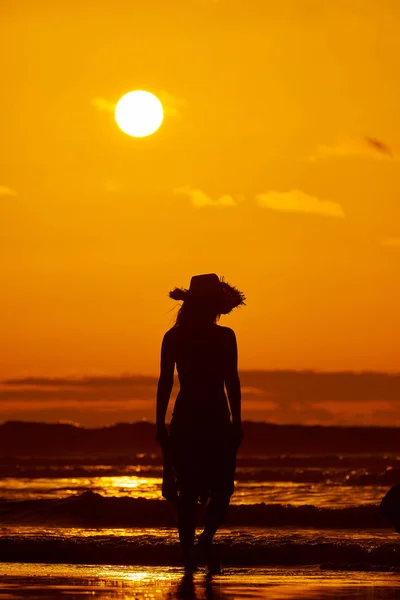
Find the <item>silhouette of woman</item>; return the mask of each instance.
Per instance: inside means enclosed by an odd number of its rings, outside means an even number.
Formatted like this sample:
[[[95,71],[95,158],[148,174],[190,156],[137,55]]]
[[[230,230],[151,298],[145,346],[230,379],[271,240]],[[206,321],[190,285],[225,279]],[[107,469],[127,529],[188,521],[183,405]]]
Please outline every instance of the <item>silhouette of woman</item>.
[[[237,449],[242,441],[241,412],[241,392],[237,364],[237,345],[234,330],[216,324],[221,314],[228,314],[236,307],[245,303],[245,295],[214,274],[192,276],[189,289],[176,288],[169,294],[172,299],[183,301],[174,326],[164,335],[161,351],[161,369],[157,392],[157,439],[164,453],[163,496],[175,503],[177,510],[179,535],[184,566],[188,570],[195,568],[194,545],[196,522],[196,506],[199,500],[206,505],[205,528],[198,541],[201,553],[209,568],[213,568],[214,555],[211,542],[227,511],[234,488],[234,477]],[[166,427],[165,419],[173,384],[175,363],[181,387],[175,402],[169,435]]]

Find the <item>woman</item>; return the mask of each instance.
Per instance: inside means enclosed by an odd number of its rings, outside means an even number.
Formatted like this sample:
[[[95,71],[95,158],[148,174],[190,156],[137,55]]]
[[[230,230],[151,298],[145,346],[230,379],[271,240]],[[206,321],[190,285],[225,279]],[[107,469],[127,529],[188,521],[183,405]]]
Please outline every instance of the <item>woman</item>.
[[[234,486],[236,451],[242,440],[241,415],[241,394],[237,363],[237,349],[235,333],[230,329],[216,324],[221,314],[227,314],[236,307],[245,304],[244,295],[214,274],[192,276],[189,289],[176,288],[169,294],[172,299],[183,301],[174,326],[164,335],[161,351],[161,369],[157,393],[157,439],[163,449],[164,465],[163,496],[177,504],[178,528],[184,565],[189,570],[195,567],[194,555],[195,521],[196,505],[199,500],[207,504],[204,530],[198,540],[203,557],[211,569],[216,567],[213,563],[212,541],[227,511]],[[166,413],[173,385],[175,364],[178,372],[180,389],[176,399],[169,434],[165,422]]]

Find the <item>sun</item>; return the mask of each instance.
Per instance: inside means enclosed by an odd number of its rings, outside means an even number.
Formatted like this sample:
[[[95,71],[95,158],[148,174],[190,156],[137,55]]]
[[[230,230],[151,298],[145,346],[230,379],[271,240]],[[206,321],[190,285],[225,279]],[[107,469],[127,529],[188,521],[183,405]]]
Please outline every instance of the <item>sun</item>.
[[[118,125],[122,131],[128,135],[135,137],[143,137],[148,136],[158,130],[163,120],[164,114],[162,105],[159,99],[152,93],[142,90],[136,90],[126,94],[120,98],[115,108],[115,118]]]

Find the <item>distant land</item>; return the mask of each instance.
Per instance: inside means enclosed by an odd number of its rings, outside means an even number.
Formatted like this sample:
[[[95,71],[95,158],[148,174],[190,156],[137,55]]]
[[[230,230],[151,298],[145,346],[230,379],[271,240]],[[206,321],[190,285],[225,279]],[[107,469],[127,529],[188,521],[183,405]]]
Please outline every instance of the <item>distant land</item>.
[[[15,421],[8,421],[0,425],[0,457],[18,456],[25,457],[124,456],[128,457],[141,453],[151,453],[160,454],[159,446],[155,441],[155,425],[149,422],[123,423],[101,428],[85,428],[70,424]],[[400,453],[400,428],[392,427],[358,427],[284,425],[246,421],[243,425],[245,438],[240,450],[241,455],[323,454],[358,453]]]

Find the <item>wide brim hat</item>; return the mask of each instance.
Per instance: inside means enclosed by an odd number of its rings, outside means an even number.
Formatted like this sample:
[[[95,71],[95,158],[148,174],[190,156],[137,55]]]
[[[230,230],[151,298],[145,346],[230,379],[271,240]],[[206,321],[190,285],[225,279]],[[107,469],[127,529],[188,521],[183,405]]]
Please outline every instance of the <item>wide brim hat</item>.
[[[228,314],[235,308],[241,305],[245,305],[246,296],[235,287],[229,284],[221,277],[214,273],[192,276],[189,288],[175,288],[169,294],[170,298],[179,301],[193,300],[201,303],[203,301],[207,303],[211,302],[215,303],[217,310],[219,314]]]

